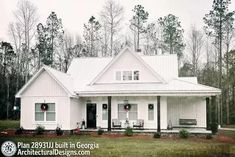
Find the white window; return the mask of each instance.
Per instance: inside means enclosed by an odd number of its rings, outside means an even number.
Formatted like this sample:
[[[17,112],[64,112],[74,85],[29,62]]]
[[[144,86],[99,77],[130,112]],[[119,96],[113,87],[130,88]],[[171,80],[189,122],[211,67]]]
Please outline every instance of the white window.
[[[137,120],[138,117],[137,104],[131,104],[131,107],[129,111],[129,120]]]
[[[118,119],[121,120],[126,120],[127,116],[127,114],[124,108],[124,104],[118,104]]]
[[[154,120],[154,104],[148,104],[148,120]],[[150,105],[151,105],[151,106]],[[152,107],[151,107],[152,106]]]
[[[133,78],[134,76],[133,80],[139,80],[139,71],[134,71],[133,74]]]
[[[108,120],[108,109],[102,109],[102,120]]]
[[[128,80],[132,80],[132,71],[123,71],[123,79],[124,81]]]
[[[117,81],[121,81],[121,71],[116,71],[116,79]]]
[[[55,104],[53,103],[47,103],[48,107],[46,111],[43,111],[41,108],[42,103],[36,103],[35,106],[35,121],[55,121],[55,115],[56,117],[55,108]]]
[[[124,81],[139,80],[140,78],[140,72],[137,70],[131,71],[132,70],[128,71],[116,71],[115,76],[116,81]]]
[[[128,114],[127,112],[124,108],[125,105],[123,104],[118,104],[118,119],[121,120],[126,120],[128,118],[130,120],[136,120],[138,119],[138,115],[137,104],[131,104],[131,106]]]

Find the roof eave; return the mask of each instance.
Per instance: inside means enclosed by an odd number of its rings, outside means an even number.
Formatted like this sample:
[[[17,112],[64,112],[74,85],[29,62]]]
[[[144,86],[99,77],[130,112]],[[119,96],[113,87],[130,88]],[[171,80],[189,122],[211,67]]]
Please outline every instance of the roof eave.
[[[169,96],[213,96],[220,95],[221,93],[221,91],[126,91],[122,90],[124,91],[85,91],[75,92],[80,96],[105,96],[109,95],[113,96],[118,95],[116,96],[123,95],[131,95],[135,96],[142,95],[152,95]]]

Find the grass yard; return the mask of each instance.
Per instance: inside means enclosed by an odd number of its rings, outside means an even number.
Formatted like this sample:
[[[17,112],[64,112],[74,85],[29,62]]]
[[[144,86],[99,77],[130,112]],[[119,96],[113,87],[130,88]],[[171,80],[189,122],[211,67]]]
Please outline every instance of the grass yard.
[[[15,129],[20,127],[20,122],[15,120],[0,120],[0,131],[2,131],[6,129]]]
[[[200,139],[196,138],[182,139],[171,139],[167,138],[155,139],[150,136],[146,136],[122,137],[108,137],[104,135],[95,137],[86,135],[71,135],[61,136],[49,138],[46,136],[37,135],[33,136],[24,137],[20,136],[8,137],[0,137],[0,141],[2,142],[7,140],[11,140],[17,142],[22,142],[26,143],[35,142],[53,142],[64,143],[62,142],[71,143],[75,143],[80,142],[85,144],[90,143],[97,143],[100,148],[91,150],[90,155],[92,157],[187,157],[191,156],[198,157],[215,157],[213,156],[222,157],[235,157],[235,145],[223,143],[221,143],[213,139],[212,140]],[[19,127],[19,121],[0,121],[0,129],[15,128]],[[82,149],[85,150],[90,150],[88,149]],[[230,155],[227,153],[230,152]]]
[[[233,137],[231,138],[235,139],[235,130],[220,130],[217,132],[221,135],[222,135],[229,137]]]
[[[7,138],[5,137],[0,140],[12,140],[16,142],[22,142],[29,143],[33,141],[42,142],[50,141],[57,142],[70,142],[74,143],[78,142],[85,143],[92,143],[94,142],[100,144],[98,149],[91,150],[91,156],[98,157],[136,157],[151,157],[155,156],[164,157],[186,157],[190,156],[201,157],[211,157],[217,155],[218,157],[223,156],[228,156],[227,152],[232,152],[233,155],[230,154],[231,157],[235,154],[235,145],[229,145],[227,144],[214,142],[210,140],[206,141],[206,140],[202,141],[198,140],[195,141],[191,139],[179,139],[175,140],[171,139],[155,139],[151,138],[147,139],[140,139],[132,137],[111,138],[105,137],[96,137],[81,135],[83,136],[73,135],[69,136],[64,136],[56,138],[50,138],[52,139],[47,138],[37,137],[13,137]]]

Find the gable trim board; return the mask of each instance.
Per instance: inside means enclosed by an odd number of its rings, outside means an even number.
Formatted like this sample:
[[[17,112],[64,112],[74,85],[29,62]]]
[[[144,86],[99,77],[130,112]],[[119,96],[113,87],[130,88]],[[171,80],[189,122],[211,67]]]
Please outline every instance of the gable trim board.
[[[55,80],[58,85],[63,88],[66,93],[67,93],[69,97],[73,97],[74,96],[64,85],[57,77],[56,79],[56,76],[51,72],[50,71],[49,67],[48,67],[44,65],[36,74],[35,73],[31,79],[30,77],[30,79],[18,92],[15,96],[17,98],[21,97],[21,96],[30,86],[30,85],[34,83],[34,81],[36,81],[39,76],[44,72],[47,72],[52,79]],[[66,73],[63,74],[67,75]]]
[[[124,48],[117,56],[112,59],[110,63],[108,63],[108,65],[99,73],[98,74],[91,82],[89,85],[93,85],[97,83],[95,82],[98,81],[102,76],[116,61],[127,51],[128,51],[128,53],[132,54],[133,58],[134,57],[155,76],[153,77],[157,78],[160,82],[161,83],[166,83],[166,81],[155,71],[147,64],[145,62],[143,59],[133,52],[128,48]]]

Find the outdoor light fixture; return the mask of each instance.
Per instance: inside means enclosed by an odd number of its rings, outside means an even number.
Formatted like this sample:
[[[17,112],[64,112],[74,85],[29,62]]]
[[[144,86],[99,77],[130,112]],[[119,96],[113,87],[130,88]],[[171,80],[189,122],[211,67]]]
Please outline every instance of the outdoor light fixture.
[[[16,111],[20,110],[19,109],[19,106],[13,106],[13,110]]]

